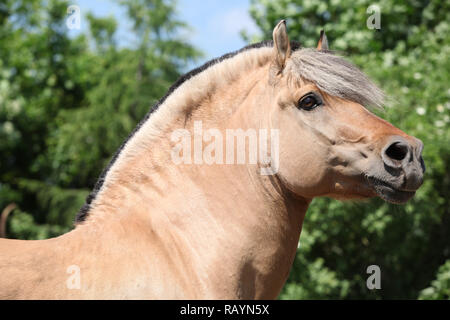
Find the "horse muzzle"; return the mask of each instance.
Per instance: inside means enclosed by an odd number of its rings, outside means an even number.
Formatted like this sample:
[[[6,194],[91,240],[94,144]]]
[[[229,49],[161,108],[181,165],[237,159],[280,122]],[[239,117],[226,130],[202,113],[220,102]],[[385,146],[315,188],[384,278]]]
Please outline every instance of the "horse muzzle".
[[[393,203],[404,203],[413,197],[416,191],[423,184],[423,176],[425,172],[425,165],[422,156],[423,145],[422,141],[413,137],[392,136],[387,139],[387,142],[381,151],[381,156],[383,164],[383,169],[375,175],[367,175],[368,184],[375,190],[376,194],[386,201]]]

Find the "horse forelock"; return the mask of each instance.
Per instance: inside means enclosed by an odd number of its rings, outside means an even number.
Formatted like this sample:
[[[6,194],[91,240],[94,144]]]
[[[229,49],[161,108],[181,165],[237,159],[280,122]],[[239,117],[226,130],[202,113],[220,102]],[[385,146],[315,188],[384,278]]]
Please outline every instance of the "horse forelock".
[[[377,87],[360,69],[342,57],[334,54],[328,51],[318,51],[314,49],[305,48],[296,51],[293,53],[285,71],[295,78],[306,80],[315,84],[321,90],[332,96],[337,97],[356,102],[366,107],[376,107],[380,108],[383,104],[385,96],[382,90]]]

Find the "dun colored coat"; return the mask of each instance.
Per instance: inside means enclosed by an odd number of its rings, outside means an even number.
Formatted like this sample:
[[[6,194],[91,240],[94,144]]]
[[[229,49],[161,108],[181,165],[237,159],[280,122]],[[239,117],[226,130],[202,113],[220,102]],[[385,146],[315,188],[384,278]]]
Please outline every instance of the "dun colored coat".
[[[100,179],[78,217],[75,229],[59,237],[46,240],[30,241],[1,239],[0,244],[0,299],[273,299],[277,297],[287,278],[295,255],[305,213],[313,197],[325,196],[341,199],[363,199],[377,196],[394,203],[407,202],[422,184],[424,165],[421,157],[422,143],[371,113],[364,107],[382,105],[383,94],[358,68],[328,50],[326,38],[322,32],[317,49],[304,49],[289,41],[283,20],[274,29],[273,40],[248,47],[210,62],[180,79],[126,141]],[[212,129],[224,136],[227,130],[277,130],[278,148],[270,151],[269,162],[235,164],[199,161],[173,162],[173,152],[178,140],[172,139],[174,131],[181,129],[191,132],[200,120],[203,130]],[[273,174],[261,174],[261,167],[273,167]]]

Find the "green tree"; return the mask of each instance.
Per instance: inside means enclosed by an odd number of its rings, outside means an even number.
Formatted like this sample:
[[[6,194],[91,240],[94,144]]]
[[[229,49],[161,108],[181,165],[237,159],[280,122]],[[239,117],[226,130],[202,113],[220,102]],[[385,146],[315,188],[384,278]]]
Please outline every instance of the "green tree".
[[[404,1],[382,0],[377,3],[381,10],[381,30],[372,30],[366,27],[367,9],[373,2],[364,0],[360,1],[253,0],[250,12],[265,39],[270,39],[273,27],[280,20],[286,18],[291,39],[299,41],[304,47],[315,47],[321,28],[326,30],[332,50],[348,53],[348,57],[384,88],[390,98],[380,115],[408,133],[422,139],[425,145],[424,158],[427,168],[424,184],[413,200],[404,205],[391,205],[377,199],[364,203],[344,203],[328,199],[315,199],[307,214],[296,259],[287,284],[281,295],[280,299],[339,298],[365,299],[418,298],[420,291],[429,286],[439,267],[450,258],[450,177],[449,173],[450,137],[450,92],[447,87],[450,77],[450,8],[449,3],[440,1]],[[368,290],[366,286],[366,267],[373,264],[380,265],[382,290]],[[421,297],[444,297],[443,293],[427,295],[428,289]],[[448,290],[448,282],[440,281],[440,291]],[[251,35],[246,35],[247,39],[258,39]]]
[[[399,42],[407,39],[414,34],[420,34],[432,30],[439,24],[447,19],[450,6],[448,2],[438,0],[422,1],[405,1],[383,0],[375,2],[368,0],[351,1],[347,0],[326,0],[316,1],[282,0],[277,1],[265,0],[252,0],[250,13],[256,23],[260,28],[264,39],[271,39],[273,26],[281,19],[287,19],[291,37],[299,41],[306,47],[312,47],[316,45],[318,35],[321,29],[325,29],[329,38],[333,39],[333,50],[343,51],[350,54],[359,53],[368,53],[376,51],[383,51],[395,48]],[[373,30],[366,27],[366,22],[369,16],[367,9],[372,5],[378,5],[381,15],[381,30]],[[247,39],[253,38],[244,33]]]
[[[18,203],[18,209],[11,214],[8,225],[8,237],[34,239],[51,237],[67,231],[72,227],[74,218],[100,173],[120,145],[137,124],[180,74],[181,67],[200,55],[197,50],[180,38],[179,33],[187,26],[176,20],[174,1],[144,0],[121,3],[133,25],[135,43],[125,48],[118,45],[116,37],[117,23],[113,17],[95,17],[91,12],[81,19],[89,26],[87,33],[72,38],[66,25],[68,1],[49,0],[13,1],[8,0],[0,5],[0,151],[2,155],[0,165],[0,209],[12,202]]]

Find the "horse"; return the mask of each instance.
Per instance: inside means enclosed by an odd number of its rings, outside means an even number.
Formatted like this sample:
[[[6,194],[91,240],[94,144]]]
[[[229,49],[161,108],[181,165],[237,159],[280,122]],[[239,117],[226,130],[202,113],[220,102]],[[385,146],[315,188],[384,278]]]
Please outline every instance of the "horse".
[[[379,197],[391,203],[404,203],[413,197],[423,181],[425,167],[422,157],[423,143],[372,113],[370,108],[382,107],[385,95],[360,69],[329,49],[326,35],[322,31],[316,48],[303,48],[288,37],[285,20],[275,26],[272,40],[255,44],[213,60],[181,77],[141,122],[113,157],[77,216],[74,229],[58,237],[44,240],[24,240],[2,239],[0,243],[0,298],[5,299],[276,299],[286,281],[296,253],[305,213],[313,198],[329,197],[341,200],[364,199]],[[250,155],[239,162],[238,142],[226,150],[227,161],[220,159],[222,142],[214,141],[230,132],[242,132],[241,147]],[[260,132],[262,156],[256,159],[250,156],[255,140],[252,132]]]

